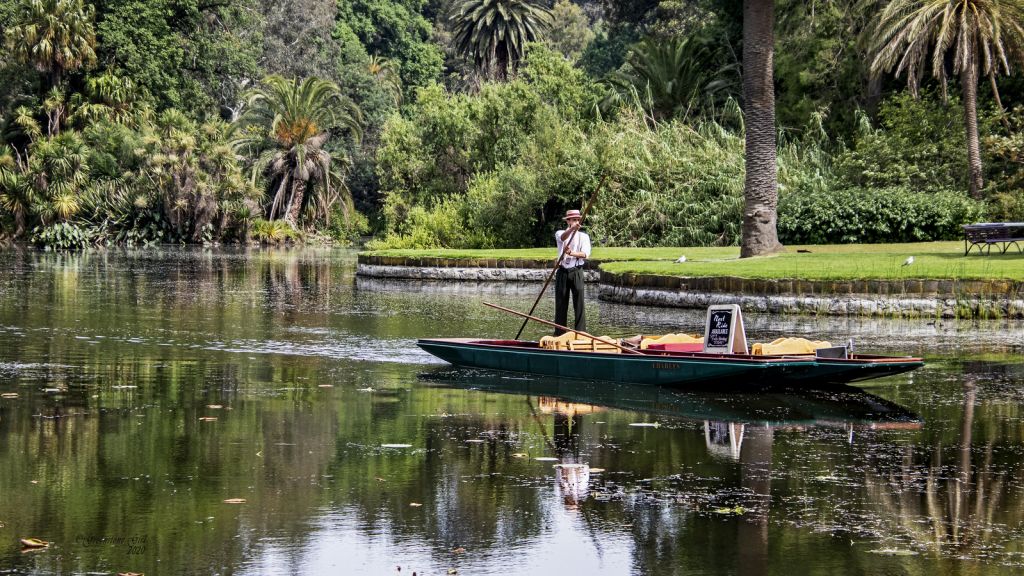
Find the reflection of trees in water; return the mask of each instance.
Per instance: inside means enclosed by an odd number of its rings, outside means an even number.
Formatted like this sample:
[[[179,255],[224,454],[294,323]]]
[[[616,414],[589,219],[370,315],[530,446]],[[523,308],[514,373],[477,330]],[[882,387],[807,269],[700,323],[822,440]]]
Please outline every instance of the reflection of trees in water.
[[[1024,463],[1016,456],[998,458],[1009,449],[992,430],[986,430],[985,438],[979,442],[975,435],[977,426],[989,422],[976,422],[977,385],[969,378],[964,384],[958,441],[955,448],[939,443],[927,451],[903,450],[899,462],[893,463],[872,459],[864,475],[868,505],[882,520],[899,524],[890,528],[911,545],[946,552],[971,555],[982,553],[999,555],[998,549],[1017,548],[1011,544],[1020,537],[1019,527],[1024,518],[1024,502],[1019,493],[1024,474]]]
[[[88,390],[72,387],[64,398],[28,395],[4,406],[0,424],[0,487],[17,487],[18,503],[5,502],[5,522],[25,534],[42,535],[70,553],[72,564],[50,564],[62,560],[52,555],[24,556],[21,567],[50,573],[67,570],[86,571],[104,567],[159,573],[163,564],[183,573],[213,573],[228,565],[238,566],[253,545],[235,537],[239,534],[284,534],[298,541],[306,535],[308,517],[321,498],[322,474],[333,453],[338,407],[329,402],[312,403],[300,392],[275,398],[254,398],[238,395],[225,366],[164,365],[136,388],[125,390],[94,383]],[[139,555],[112,544],[76,545],[76,539],[147,537],[147,553]],[[249,499],[245,506],[231,509],[221,500],[239,497]],[[97,375],[116,372],[119,366],[89,367]],[[217,422],[201,422],[200,416],[216,416]],[[217,411],[206,407],[213,402],[225,407]]]

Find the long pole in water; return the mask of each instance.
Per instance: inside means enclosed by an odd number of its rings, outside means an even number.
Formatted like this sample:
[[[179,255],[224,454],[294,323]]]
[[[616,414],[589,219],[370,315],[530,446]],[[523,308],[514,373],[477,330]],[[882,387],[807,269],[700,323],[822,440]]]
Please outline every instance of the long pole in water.
[[[567,332],[571,332],[593,340],[611,345],[626,353],[643,355],[641,352],[624,347],[609,339],[599,338],[583,331],[572,329],[562,325],[520,312],[491,303],[483,302],[484,305],[493,308],[518,316],[523,317],[528,321],[531,320],[554,327],[561,329]]]
[[[533,314],[539,302],[543,296],[552,278],[560,266],[571,246],[576,234],[577,228],[570,236],[567,242],[564,243],[562,251],[554,267],[549,274],[542,288],[535,301],[528,312],[527,316]],[[598,192],[604,184],[607,175],[603,173],[601,179],[591,196],[581,215],[580,222],[581,225],[594,202]],[[518,340],[527,324],[529,317],[527,317],[519,329],[514,339]]]

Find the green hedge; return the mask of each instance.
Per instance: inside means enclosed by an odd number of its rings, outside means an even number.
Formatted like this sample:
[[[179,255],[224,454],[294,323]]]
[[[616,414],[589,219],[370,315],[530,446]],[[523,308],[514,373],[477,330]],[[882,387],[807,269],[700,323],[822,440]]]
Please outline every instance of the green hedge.
[[[946,191],[927,193],[912,191],[902,187],[882,188],[854,188],[829,192],[816,192],[786,195],[781,199],[778,224],[780,237],[784,243],[799,244],[913,242],[957,239],[961,237],[961,224],[977,221],[984,218],[984,206],[961,193]]]

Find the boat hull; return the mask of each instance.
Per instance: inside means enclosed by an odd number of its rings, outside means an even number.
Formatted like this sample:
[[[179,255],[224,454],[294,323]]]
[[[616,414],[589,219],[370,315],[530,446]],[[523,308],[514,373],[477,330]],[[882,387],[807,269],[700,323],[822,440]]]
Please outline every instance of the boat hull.
[[[694,385],[722,384],[743,385],[796,385],[842,383],[887,376],[915,369],[924,364],[920,358],[878,358],[858,360],[820,360],[813,357],[762,357],[695,353],[615,354],[599,352],[567,351],[541,349],[531,342],[453,339],[421,339],[416,343],[424,350],[454,365],[493,369],[569,378],[612,381],[625,383],[682,387]]]

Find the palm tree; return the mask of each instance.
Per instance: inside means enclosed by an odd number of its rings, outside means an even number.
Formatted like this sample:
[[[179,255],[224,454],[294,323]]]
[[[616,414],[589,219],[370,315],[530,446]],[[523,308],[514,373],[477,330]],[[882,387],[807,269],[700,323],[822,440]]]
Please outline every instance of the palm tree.
[[[478,69],[497,79],[507,79],[510,72],[514,71],[524,54],[526,44],[540,40],[551,26],[551,11],[534,0],[462,0],[456,11],[450,18],[453,25],[453,41],[458,51],[472,59]]]
[[[89,184],[90,168],[88,162],[89,150],[79,135],[74,132],[67,132],[33,143],[27,173],[28,183],[35,192],[30,211],[39,217],[42,224],[47,225],[57,222],[66,222],[76,215],[82,207],[83,196]]]
[[[906,73],[909,88],[915,96],[930,55],[932,74],[944,87],[949,73],[959,76],[963,105],[968,154],[969,190],[973,197],[981,198],[983,181],[977,121],[977,87],[980,74],[987,75],[995,87],[995,76],[1000,72],[1010,74],[1010,58],[1024,59],[1024,4],[1019,0],[893,0],[882,10],[869,41],[872,58],[871,69],[874,74],[895,69],[896,76]]]
[[[726,75],[733,67],[720,67],[717,56],[710,42],[700,37],[690,37],[663,39],[648,37],[633,47],[627,58],[628,67],[611,75],[608,80],[612,89],[603,106],[619,104],[628,99],[636,99],[657,121],[676,116],[684,116],[702,100],[709,99],[719,92],[726,91],[732,86]]]
[[[372,55],[367,62],[366,69],[372,76],[392,93],[394,100],[396,106],[401,104],[402,96],[402,89],[400,77],[393,61],[378,55]]]
[[[19,237],[24,233],[31,207],[35,200],[32,188],[24,173],[24,166],[8,149],[0,150],[0,208],[11,216],[14,222],[13,237]]]
[[[91,66],[96,60],[95,48],[96,42],[94,26],[95,7],[80,0],[23,0],[14,25],[6,32],[6,45],[11,54],[20,61],[34,66],[38,71],[49,74],[52,88],[60,85],[64,73]]]
[[[308,78],[301,81],[273,75],[263,79],[264,86],[253,90],[248,99],[249,109],[243,114],[242,123],[255,129],[246,131],[236,142],[236,146],[258,154],[254,166],[254,176],[261,171],[268,175],[273,189],[269,220],[281,216],[292,226],[297,226],[300,215],[307,203],[306,192],[310,184],[319,185],[320,194],[313,200],[322,216],[327,218],[331,205],[343,189],[343,184],[329,152],[324,148],[334,128],[348,129],[356,138],[361,137],[362,111],[349,99],[342,95],[336,83],[317,78]]]
[[[743,105],[745,132],[745,164],[744,207],[741,246],[741,258],[778,252],[783,248],[777,237],[777,207],[778,201],[776,151],[775,108],[773,73],[774,39],[774,0],[743,0]]]

